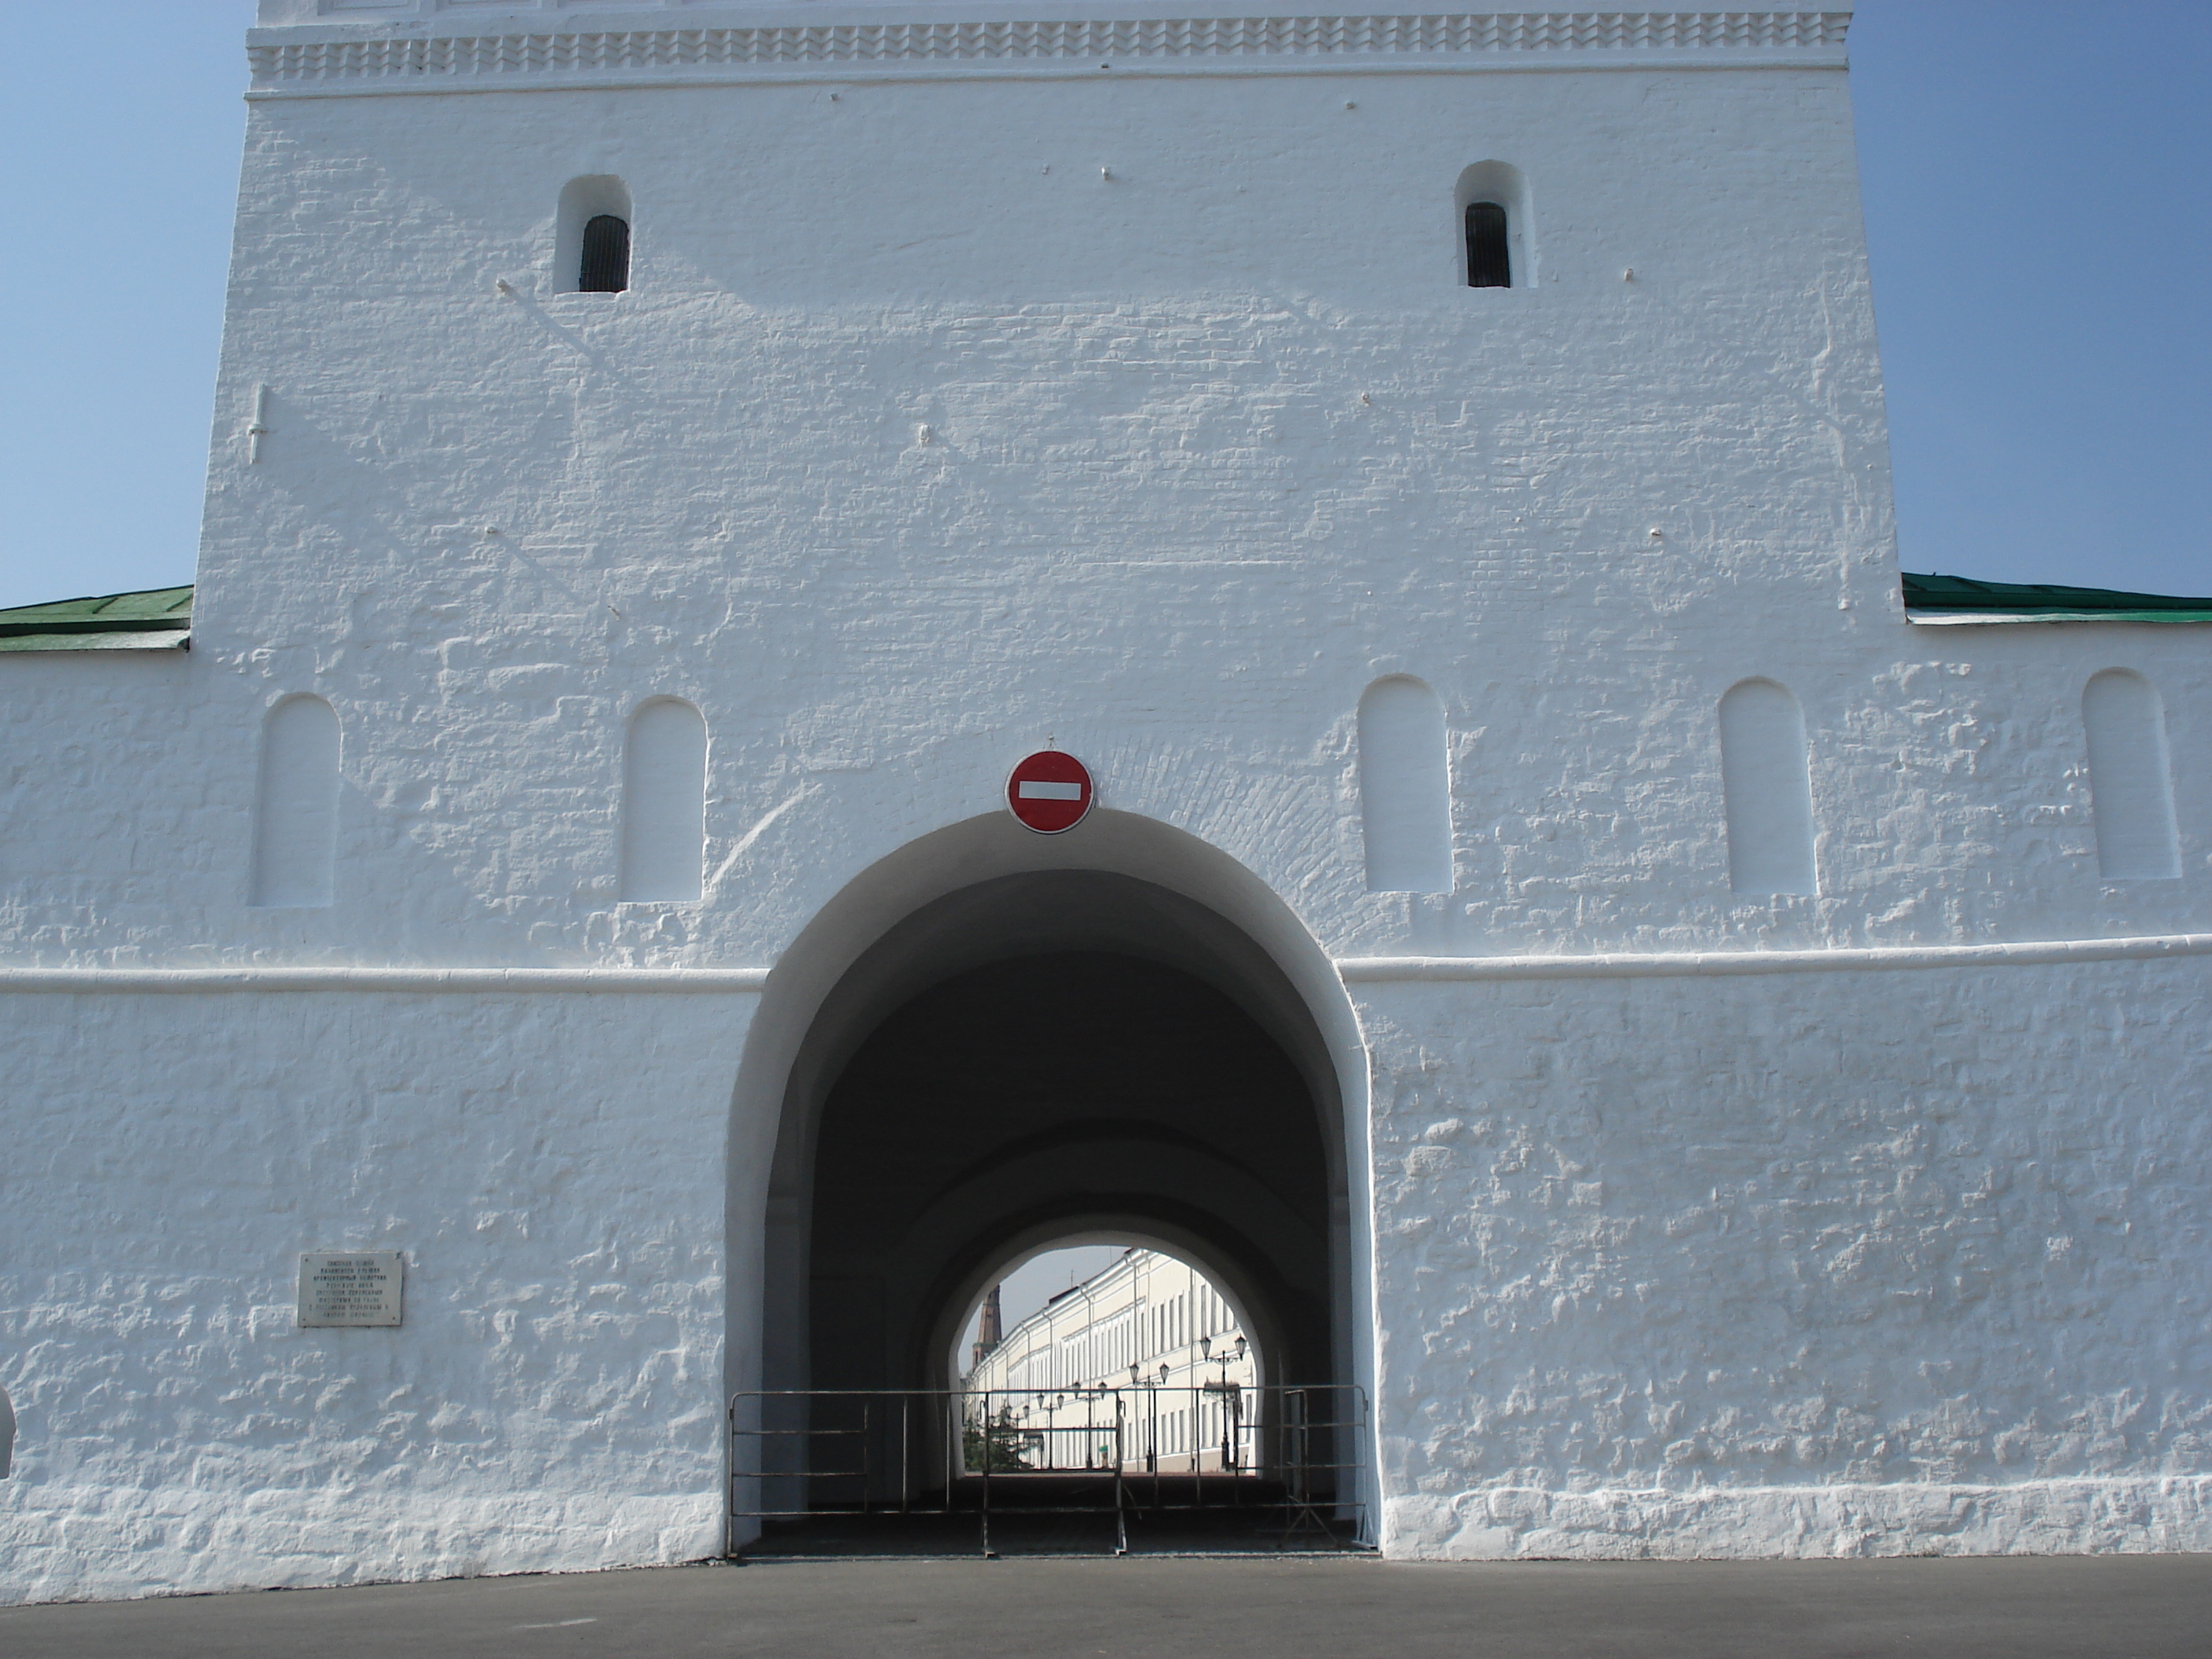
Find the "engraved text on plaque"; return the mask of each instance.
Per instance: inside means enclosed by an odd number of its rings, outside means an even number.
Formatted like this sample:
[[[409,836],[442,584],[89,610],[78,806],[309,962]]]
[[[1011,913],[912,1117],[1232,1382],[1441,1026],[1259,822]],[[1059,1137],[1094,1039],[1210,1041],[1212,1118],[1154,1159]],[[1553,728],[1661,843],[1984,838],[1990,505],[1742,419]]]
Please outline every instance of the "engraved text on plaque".
[[[403,1267],[401,1253],[394,1251],[307,1253],[300,1258],[298,1317],[301,1327],[397,1326],[401,1323]]]

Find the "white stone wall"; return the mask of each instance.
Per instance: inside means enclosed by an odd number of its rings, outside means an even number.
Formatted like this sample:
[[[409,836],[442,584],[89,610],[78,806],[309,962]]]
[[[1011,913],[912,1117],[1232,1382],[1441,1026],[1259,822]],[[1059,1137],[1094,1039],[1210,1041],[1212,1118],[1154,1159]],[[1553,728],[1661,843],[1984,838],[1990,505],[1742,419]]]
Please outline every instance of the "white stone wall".
[[[191,652],[0,661],[0,967],[771,968],[832,895],[915,837],[994,810],[1008,763],[1050,739],[1090,763],[1103,806],[1187,830],[1255,872],[1340,958],[1940,945],[2212,932],[2212,650],[2185,627],[1914,628],[1898,605],[1879,374],[1839,55],[1741,57],[1741,69],[1550,50],[1445,63],[1179,60],[1152,73],[802,65],[699,84],[441,83],[452,95],[335,96],[371,82],[286,82],[252,104]],[[2161,964],[1358,989],[1374,1063],[1378,1399],[1387,1547],[1402,1554],[2199,1546],[2201,1369],[2179,1336],[2204,1291],[2181,1217],[2203,1209],[2203,956]],[[730,1116],[747,998],[11,996],[11,1200],[0,1212],[16,1472],[0,1488],[9,1596],[677,1559],[714,1547],[720,1352],[756,1350],[749,1263],[772,1123]],[[1454,890],[1367,892],[1355,726],[1363,691],[1393,673],[1433,688],[1449,732]],[[1730,891],[1717,708],[1750,676],[1788,685],[1806,723],[1820,893],[1772,900]],[[2141,671],[2164,701],[2182,875],[2102,881],[2088,803],[2081,690],[2112,666]],[[293,694],[326,698],[343,732],[330,905],[249,906],[261,721]],[[623,732],[648,698],[689,702],[708,728],[702,900],[621,901]],[[399,1333],[297,1333],[285,1316],[292,1252],[372,1243],[422,1254]],[[1522,171],[1540,286],[1457,287],[1454,187],[1483,160]],[[611,173],[635,204],[632,290],[564,295],[550,263],[562,185]],[[252,462],[245,429],[266,385],[269,432]]]
[[[1377,1054],[1375,1127],[1386,1549],[1444,1557],[1831,1554],[2212,1547],[2212,1387],[2200,1339],[2212,1306],[2203,1172],[2212,1152],[2203,1103],[2212,1086],[2212,1001],[2200,958],[2172,963],[1373,988],[1360,1002]]]
[[[722,1547],[723,1133],[750,997],[346,995],[12,996],[7,1246],[0,1254],[0,1376],[19,1419],[15,1469],[0,1486],[0,1556],[7,1598],[42,1600],[692,1559]],[[299,1329],[295,1308],[298,1254],[331,1249],[396,1249],[406,1256],[404,1322],[397,1328]]]

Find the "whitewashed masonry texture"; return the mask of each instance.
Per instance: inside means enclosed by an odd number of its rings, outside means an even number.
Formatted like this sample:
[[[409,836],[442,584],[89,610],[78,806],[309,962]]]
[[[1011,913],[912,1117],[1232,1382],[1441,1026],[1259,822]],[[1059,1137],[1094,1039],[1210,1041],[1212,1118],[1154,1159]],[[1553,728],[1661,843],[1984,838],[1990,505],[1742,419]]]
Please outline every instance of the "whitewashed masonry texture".
[[[11,1037],[0,1246],[0,1382],[15,1430],[0,1501],[0,1595],[32,1600],[678,1560],[723,1550],[728,1395],[807,1378],[807,1171],[832,1158],[840,1064],[939,979],[1034,957],[1040,996],[1073,951],[1191,976],[1277,1045],[1327,1171],[1327,1307],[1270,1296],[1260,1187],[1207,1186],[1258,1219],[1242,1300],[1373,1398],[1371,1537],[1394,1557],[1734,1556],[2212,1548],[2212,641],[2203,628],[2131,623],[1922,628],[1902,606],[1839,11],[1310,16],[1166,7],[263,0],[189,649],[0,656],[0,982]],[[1066,1200],[1028,1231],[929,1212],[945,1319],[1053,1224],[1199,1239],[1206,1204],[1167,1194],[1142,1215]],[[401,1325],[301,1328],[294,1298],[302,1252],[401,1254]],[[1009,765],[1051,745],[1089,764],[1099,805],[1066,836],[1030,836],[1003,810]],[[1462,216],[1484,200],[1507,214],[1511,284],[1470,288]],[[626,290],[576,292],[592,218],[628,225]]]

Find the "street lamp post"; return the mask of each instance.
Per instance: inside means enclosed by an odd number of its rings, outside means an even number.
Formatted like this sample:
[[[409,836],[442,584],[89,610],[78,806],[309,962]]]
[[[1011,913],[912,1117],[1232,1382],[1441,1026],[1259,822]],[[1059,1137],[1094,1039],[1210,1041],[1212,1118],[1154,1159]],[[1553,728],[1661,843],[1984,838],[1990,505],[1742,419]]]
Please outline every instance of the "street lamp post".
[[[1232,1358],[1225,1346],[1216,1358],[1210,1337],[1200,1336],[1199,1343],[1202,1364],[1211,1359],[1220,1366],[1220,1376],[1215,1382],[1204,1384],[1202,1391],[1214,1394],[1221,1400],[1222,1467],[1224,1472],[1234,1472],[1238,1467],[1236,1443],[1241,1437],[1242,1395],[1240,1383],[1231,1381],[1226,1374]],[[1238,1364],[1243,1360],[1249,1344],[1242,1333],[1236,1337],[1234,1358]]]
[[[1132,1392],[1141,1389],[1145,1391],[1139,1397],[1147,1406],[1144,1435],[1146,1470],[1148,1474],[1157,1474],[1158,1408],[1157,1389],[1150,1386],[1149,1378],[1142,1376],[1140,1362],[1133,1361],[1127,1365]]]

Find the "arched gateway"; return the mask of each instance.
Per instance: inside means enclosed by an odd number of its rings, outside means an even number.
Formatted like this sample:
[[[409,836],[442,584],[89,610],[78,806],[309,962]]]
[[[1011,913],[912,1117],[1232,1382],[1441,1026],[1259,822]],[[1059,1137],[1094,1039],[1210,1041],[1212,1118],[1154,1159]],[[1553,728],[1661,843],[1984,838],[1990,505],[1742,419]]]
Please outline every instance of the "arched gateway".
[[[1097,811],[1076,836],[1045,839],[994,813],[927,836],[865,872],[807,927],[772,978],[750,1042],[737,1099],[738,1126],[774,1124],[774,1145],[741,1148],[733,1164],[731,1216],[767,1218],[756,1237],[734,1220],[732,1333],[758,1333],[757,1347],[732,1343],[732,1393],[940,1389],[952,1330],[985,1279],[1014,1255],[1058,1236],[1117,1232],[1179,1242],[1221,1273],[1284,1382],[1352,1389],[1368,1375],[1364,1158],[1365,1057],[1346,997],[1325,955],[1277,896],[1232,860],[1185,833],[1130,814]],[[763,1469],[798,1472],[811,1443],[817,1468],[835,1454],[797,1434],[807,1407],[768,1404]],[[878,1498],[908,1498],[938,1480],[928,1459],[913,1459]],[[794,1481],[770,1508],[791,1506],[805,1484]]]

